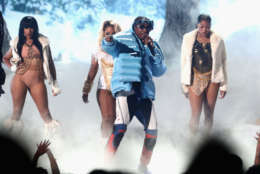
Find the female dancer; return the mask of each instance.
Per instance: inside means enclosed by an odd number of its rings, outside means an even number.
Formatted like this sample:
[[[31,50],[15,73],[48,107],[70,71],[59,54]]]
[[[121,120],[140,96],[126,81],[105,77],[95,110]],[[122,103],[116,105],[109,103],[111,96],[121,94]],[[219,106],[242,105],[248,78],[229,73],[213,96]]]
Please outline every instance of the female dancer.
[[[210,16],[202,14],[198,16],[198,20],[197,29],[194,30],[184,35],[183,40],[182,46],[181,61],[181,81],[184,93],[187,98],[189,98],[191,107],[192,113],[189,126],[192,133],[196,133],[198,131],[199,123],[202,108],[202,104],[204,107],[205,120],[204,123],[207,130],[210,131],[213,125],[213,113],[219,89],[220,91],[220,98],[224,98],[226,94],[227,86],[226,59],[226,54],[224,42],[221,37],[220,37],[212,31],[210,30],[211,24],[211,20]]]
[[[48,106],[47,90],[43,80],[47,78],[49,82],[52,86],[52,92],[53,96],[59,95],[60,91],[58,87],[56,77],[56,72],[50,49],[48,38],[39,33],[38,25],[36,19],[30,16],[26,16],[21,20],[19,30],[19,36],[15,39],[11,41],[11,47],[4,57],[4,61],[6,65],[16,72],[15,73],[11,85],[11,91],[13,103],[13,112],[12,117],[5,121],[5,126],[9,129],[21,125],[21,121],[19,121],[21,116],[27,92],[28,90],[36,105],[45,124],[47,131],[52,131],[60,124],[55,120],[53,120],[50,112]]]
[[[101,75],[99,79],[97,93],[97,100],[101,111],[102,117],[101,129],[102,137],[105,138],[111,135],[115,118],[115,101],[110,90],[110,83],[112,75],[113,67],[113,57],[101,49],[101,44],[102,40],[105,36],[109,37],[116,33],[122,31],[119,25],[110,20],[107,21],[104,21],[99,32],[98,49],[92,56],[92,60],[90,69],[87,77],[84,84],[82,98],[84,103],[88,103],[88,95],[99,67],[101,68]]]

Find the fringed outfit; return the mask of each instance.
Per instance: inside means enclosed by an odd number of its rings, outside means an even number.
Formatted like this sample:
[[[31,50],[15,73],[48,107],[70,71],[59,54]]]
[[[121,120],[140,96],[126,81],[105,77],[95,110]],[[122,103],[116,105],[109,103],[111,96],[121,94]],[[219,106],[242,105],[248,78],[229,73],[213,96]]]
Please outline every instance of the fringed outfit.
[[[212,68],[212,60],[210,43],[205,43],[207,44],[201,43],[196,40],[194,44],[192,54],[193,52],[192,67],[192,82],[191,89],[197,96],[201,95],[208,86],[210,83],[211,74]]]

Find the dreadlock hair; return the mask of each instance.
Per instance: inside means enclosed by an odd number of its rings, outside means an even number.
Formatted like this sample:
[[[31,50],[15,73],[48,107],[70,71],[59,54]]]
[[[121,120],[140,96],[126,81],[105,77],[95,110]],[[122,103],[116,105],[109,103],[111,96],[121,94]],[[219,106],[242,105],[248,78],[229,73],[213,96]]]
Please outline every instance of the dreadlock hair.
[[[35,18],[31,16],[26,16],[21,20],[19,30],[19,37],[17,45],[18,53],[22,60],[23,63],[23,61],[22,54],[21,56],[22,48],[23,46],[26,41],[26,39],[24,35],[24,29],[27,28],[33,28],[34,31],[33,32],[32,39],[35,46],[39,49],[42,60],[43,60],[43,57],[42,46],[38,39],[39,35],[39,30],[37,22]]]

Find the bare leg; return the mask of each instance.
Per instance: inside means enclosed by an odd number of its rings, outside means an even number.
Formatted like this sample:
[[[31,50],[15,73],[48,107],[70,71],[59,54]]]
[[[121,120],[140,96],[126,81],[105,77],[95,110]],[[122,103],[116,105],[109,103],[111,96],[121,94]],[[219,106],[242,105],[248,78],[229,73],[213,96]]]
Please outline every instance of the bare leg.
[[[97,100],[101,111],[102,117],[102,122],[101,127],[102,137],[109,137],[111,134],[113,129],[113,125],[115,118],[115,100],[113,97],[111,92],[107,90],[99,89],[98,88],[97,95]]]
[[[22,112],[26,96],[27,92],[27,87],[23,81],[22,81],[18,75],[15,75],[12,81],[11,86],[11,91],[13,103],[13,113],[11,119],[14,120],[18,121],[20,119]]]
[[[199,126],[200,117],[202,108],[202,104],[203,98],[204,93],[203,93],[199,96],[195,95],[191,89],[189,89],[189,97],[192,113],[192,114],[189,125],[190,127],[190,131],[194,134],[196,134],[198,130]]]
[[[52,119],[48,106],[47,90],[45,85],[44,82],[38,82],[31,85],[30,86],[30,93],[39,111],[41,116],[45,123],[48,123],[52,121]]]
[[[258,119],[260,118],[256,119],[254,123],[252,124],[260,125],[260,119]]]
[[[212,129],[213,123],[213,118],[214,110],[218,93],[219,87],[219,83],[210,83],[207,89],[206,90],[206,94],[204,102],[204,111],[205,117],[204,124],[207,130],[210,131]]]

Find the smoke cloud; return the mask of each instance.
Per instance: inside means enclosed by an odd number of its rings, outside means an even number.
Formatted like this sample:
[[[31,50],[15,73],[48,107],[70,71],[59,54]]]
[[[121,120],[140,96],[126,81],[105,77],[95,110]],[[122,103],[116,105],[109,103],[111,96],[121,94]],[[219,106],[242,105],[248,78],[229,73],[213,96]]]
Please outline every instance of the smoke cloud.
[[[60,96],[54,97],[50,95],[50,89],[48,85],[49,108],[54,118],[60,121],[62,125],[56,136],[52,138],[50,147],[56,158],[62,173],[68,173],[81,174],[86,173],[96,168],[119,169],[136,172],[142,148],[144,134],[142,126],[135,118],[131,123],[117,153],[116,158],[111,165],[104,161],[104,142],[101,138],[100,128],[101,118],[95,95],[97,76],[90,97],[90,103],[84,104],[81,98],[81,93],[84,80],[89,68],[88,62],[79,61],[74,59],[75,54],[83,54],[87,60],[92,48],[77,51],[72,55],[68,53],[68,62],[56,62],[58,78],[62,91]],[[228,141],[233,146],[236,153],[241,156],[246,168],[253,164],[256,143],[253,136],[260,127],[250,124],[260,117],[259,103],[260,75],[259,49],[257,49],[260,27],[256,20],[246,21],[245,13],[235,10],[242,1],[223,1],[201,4],[200,12],[211,14],[213,23],[212,29],[222,35],[225,41],[227,51],[228,91],[226,98],[217,102],[215,110],[214,126],[213,133]],[[155,78],[156,88],[156,95],[155,106],[159,127],[158,139],[149,169],[154,173],[181,173],[185,170],[194,151],[204,137],[190,137],[188,129],[188,123],[190,116],[190,108],[188,100],[181,94],[180,81],[179,56],[175,56],[173,63],[168,66],[168,70],[162,78]],[[22,117],[25,126],[22,138],[30,148],[32,155],[36,149],[36,144],[44,138],[44,124],[29,94],[28,93]],[[0,123],[12,114],[12,102],[10,92],[10,84],[13,74],[9,73],[4,87],[6,94],[0,97]],[[244,6],[245,10],[250,14],[254,12],[254,7],[259,6],[258,2],[251,0],[248,6]],[[46,156],[40,159],[40,165],[46,168],[50,167]],[[68,36],[63,36],[73,40],[74,35]],[[95,41],[95,38],[83,41]],[[203,122],[203,113],[201,119],[201,127]],[[52,42],[54,51],[56,44]],[[53,33],[51,38],[55,38]]]

